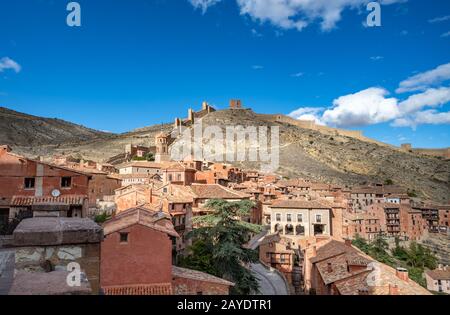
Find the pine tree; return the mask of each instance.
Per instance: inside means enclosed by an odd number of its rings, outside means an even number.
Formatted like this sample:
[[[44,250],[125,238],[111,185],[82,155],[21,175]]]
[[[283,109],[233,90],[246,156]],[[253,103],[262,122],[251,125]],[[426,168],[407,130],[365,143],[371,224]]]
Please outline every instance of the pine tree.
[[[250,263],[258,262],[258,256],[256,251],[243,247],[243,244],[247,243],[252,233],[257,233],[261,230],[260,226],[245,222],[239,219],[248,216],[251,210],[254,206],[254,202],[248,201],[228,202],[224,200],[211,200],[206,204],[206,208],[212,209],[213,213],[203,216],[194,218],[193,223],[199,227],[188,234],[188,237],[192,237],[195,241],[193,250],[190,256],[183,260],[186,267],[190,267],[205,272],[212,272],[217,276],[224,278],[235,283],[231,293],[242,295],[247,295],[258,290],[258,284],[257,280],[253,274],[247,267]],[[198,262],[203,262],[206,255],[211,261],[211,266],[207,267]],[[198,248],[200,245],[203,249]]]

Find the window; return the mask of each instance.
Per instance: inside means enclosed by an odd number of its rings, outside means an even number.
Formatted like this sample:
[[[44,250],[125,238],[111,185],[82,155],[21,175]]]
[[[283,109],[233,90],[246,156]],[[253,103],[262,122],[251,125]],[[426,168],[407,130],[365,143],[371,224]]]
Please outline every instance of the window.
[[[296,235],[305,235],[305,228],[301,225],[297,225],[296,228]]]
[[[294,229],[293,225],[289,224],[285,226],[285,235],[294,235]]]
[[[172,181],[172,176],[170,173],[168,176],[168,181]]]
[[[299,222],[303,222],[303,218],[302,214],[297,214],[297,221]]]
[[[318,214],[316,216],[316,223],[321,223],[322,221],[322,215]]]
[[[180,181],[181,181],[181,174],[178,174],[177,176],[177,180]]]
[[[281,214],[276,214],[276,221],[279,222],[281,221]]]
[[[61,188],[70,188],[71,186],[71,177],[62,177],[61,180]]]
[[[292,220],[292,215],[291,214],[287,214],[286,220],[288,221],[286,222],[291,222]]]
[[[120,233],[120,243],[128,243],[128,233]]]
[[[24,188],[27,189],[34,189],[35,187],[35,178],[25,178],[24,183]]]

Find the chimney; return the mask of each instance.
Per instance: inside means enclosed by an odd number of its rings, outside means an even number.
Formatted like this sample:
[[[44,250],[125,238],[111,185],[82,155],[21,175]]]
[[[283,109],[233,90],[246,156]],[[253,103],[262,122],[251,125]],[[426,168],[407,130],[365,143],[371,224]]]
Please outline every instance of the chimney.
[[[328,263],[327,266],[327,272],[329,273],[333,272],[332,264],[330,263]]]
[[[408,270],[404,268],[400,268],[400,267],[396,269],[396,276],[400,279],[407,282],[409,281],[409,277]]]
[[[346,239],[345,240],[345,245],[351,247],[352,247],[352,240],[348,238]]]
[[[399,290],[397,285],[395,285],[389,284],[389,295],[399,295]]]

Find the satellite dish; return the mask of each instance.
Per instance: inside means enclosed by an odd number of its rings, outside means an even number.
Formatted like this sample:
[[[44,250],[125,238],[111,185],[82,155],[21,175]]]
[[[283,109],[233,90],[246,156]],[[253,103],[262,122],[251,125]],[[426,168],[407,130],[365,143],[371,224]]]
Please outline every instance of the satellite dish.
[[[51,193],[54,198],[55,196],[55,198],[60,196],[61,193],[60,192],[58,189],[54,189]]]

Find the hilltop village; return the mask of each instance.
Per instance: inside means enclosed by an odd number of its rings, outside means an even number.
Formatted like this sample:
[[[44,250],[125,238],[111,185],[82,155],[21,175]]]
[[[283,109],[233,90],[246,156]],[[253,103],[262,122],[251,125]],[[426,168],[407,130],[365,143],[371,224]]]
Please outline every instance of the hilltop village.
[[[49,161],[28,158],[17,154],[7,144],[0,146],[0,294],[98,294],[113,295],[230,294],[236,284],[229,276],[219,277],[199,268],[188,268],[182,263],[192,252],[195,241],[189,234],[205,225],[197,219],[212,215],[211,201],[252,204],[250,213],[231,218],[260,228],[247,236],[242,248],[257,253],[258,259],[247,266],[259,280],[259,294],[369,295],[425,295],[433,292],[450,293],[449,244],[450,205],[419,198],[414,193],[389,181],[378,183],[364,183],[349,187],[314,181],[304,178],[287,178],[250,169],[243,169],[229,164],[195,160],[171,161],[170,151],[173,140],[170,133],[162,132],[155,136],[155,146],[125,145],[123,153],[112,157],[107,162],[91,161],[56,155]],[[419,248],[437,256],[434,269],[425,264],[420,272],[390,254],[402,250],[407,253],[409,248]],[[175,127],[187,126],[215,109],[205,102],[200,112],[189,111],[188,119],[175,119]],[[69,263],[77,263],[83,276],[80,286],[66,285]],[[262,279],[269,274],[272,278],[271,288],[266,288]],[[296,122],[308,128],[323,128],[310,122]],[[241,101],[233,100],[229,106],[234,109],[242,108]],[[363,137],[360,132],[349,131],[347,136]],[[430,152],[444,156],[449,152]],[[412,150],[410,146],[403,146],[404,150]],[[388,256],[375,255],[381,251]]]

